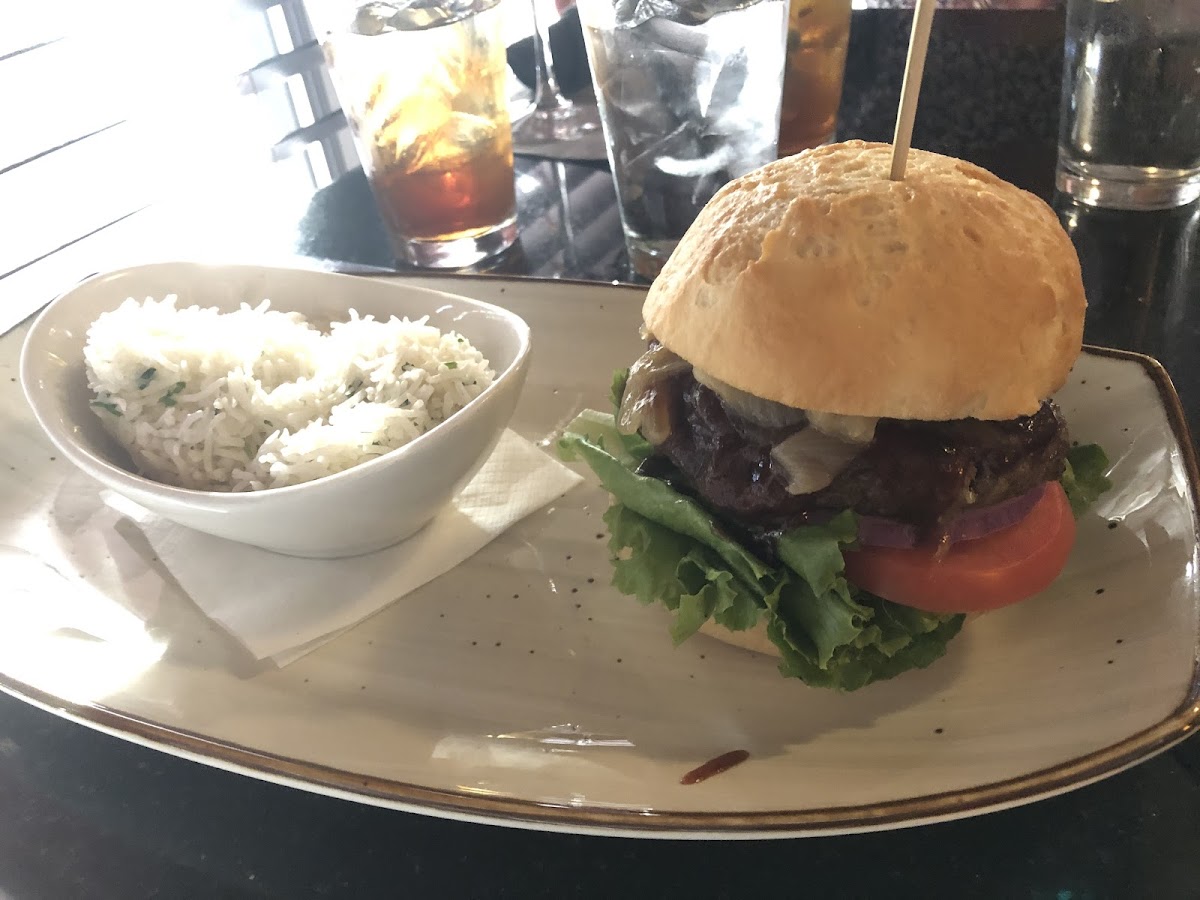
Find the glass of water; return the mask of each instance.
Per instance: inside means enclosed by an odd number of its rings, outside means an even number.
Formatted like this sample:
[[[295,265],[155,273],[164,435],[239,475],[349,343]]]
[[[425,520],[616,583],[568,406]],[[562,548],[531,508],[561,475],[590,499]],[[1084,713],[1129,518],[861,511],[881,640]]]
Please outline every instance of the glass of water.
[[[723,184],[776,158],[788,12],[788,0],[577,0],[628,249],[635,273],[652,280],[701,208]]]
[[[1200,0],[1068,0],[1057,181],[1058,189],[1085,204],[1124,209],[1160,209],[1183,205],[1200,197]]]

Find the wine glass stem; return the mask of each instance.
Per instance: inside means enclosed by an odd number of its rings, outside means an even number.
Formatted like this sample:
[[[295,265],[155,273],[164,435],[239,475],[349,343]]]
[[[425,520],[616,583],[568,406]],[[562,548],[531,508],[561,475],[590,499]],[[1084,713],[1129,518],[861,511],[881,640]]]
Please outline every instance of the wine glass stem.
[[[532,0],[531,4],[535,31],[534,37],[537,74],[537,82],[535,90],[535,107],[540,110],[552,110],[565,104],[565,99],[561,94],[553,69],[554,64],[550,38],[550,24],[539,10],[539,0]]]

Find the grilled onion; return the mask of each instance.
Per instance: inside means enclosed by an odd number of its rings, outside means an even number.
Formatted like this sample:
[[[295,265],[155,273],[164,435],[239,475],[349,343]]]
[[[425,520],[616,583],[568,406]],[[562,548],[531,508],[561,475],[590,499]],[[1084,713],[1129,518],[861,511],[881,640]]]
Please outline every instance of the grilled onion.
[[[689,370],[690,364],[663,346],[656,344],[649,349],[632,365],[618,411],[618,430],[627,435],[640,433],[651,445],[659,446],[670,436],[670,406],[661,395],[661,384],[673,375]]]
[[[863,444],[848,442],[822,432],[810,426],[794,433],[771,450],[772,460],[783,468],[788,477],[787,491],[794,495],[812,493],[828,486],[842,469],[864,448]]]

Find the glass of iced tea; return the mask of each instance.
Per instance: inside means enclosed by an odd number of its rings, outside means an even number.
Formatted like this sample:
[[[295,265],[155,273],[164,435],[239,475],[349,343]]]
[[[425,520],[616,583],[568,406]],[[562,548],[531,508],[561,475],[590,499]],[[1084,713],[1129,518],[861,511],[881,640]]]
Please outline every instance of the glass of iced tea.
[[[786,156],[830,142],[834,136],[841,94],[850,26],[851,0],[790,0],[779,139],[779,156]]]
[[[326,34],[323,45],[337,92],[354,132],[355,142],[398,259],[424,267],[464,267],[492,256],[511,246],[517,234],[511,132],[506,93],[506,60],[498,0],[421,0],[408,4],[370,3],[348,11],[348,19]]]

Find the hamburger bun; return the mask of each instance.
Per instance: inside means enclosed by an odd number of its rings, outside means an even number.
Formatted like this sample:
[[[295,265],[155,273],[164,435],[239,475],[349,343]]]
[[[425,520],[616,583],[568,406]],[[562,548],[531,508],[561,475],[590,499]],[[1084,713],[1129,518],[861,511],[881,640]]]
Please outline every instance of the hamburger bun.
[[[773,162],[726,185],[701,211],[649,291],[642,313],[647,329],[664,345],[707,374],[758,397],[795,407],[838,414],[925,420],[973,418],[1003,420],[1034,413],[1042,400],[1062,386],[1080,350],[1086,305],[1077,254],[1053,211],[1041,200],[970,163],[919,150],[911,151],[903,181],[888,180],[891,145],[855,141],[823,147]]]

